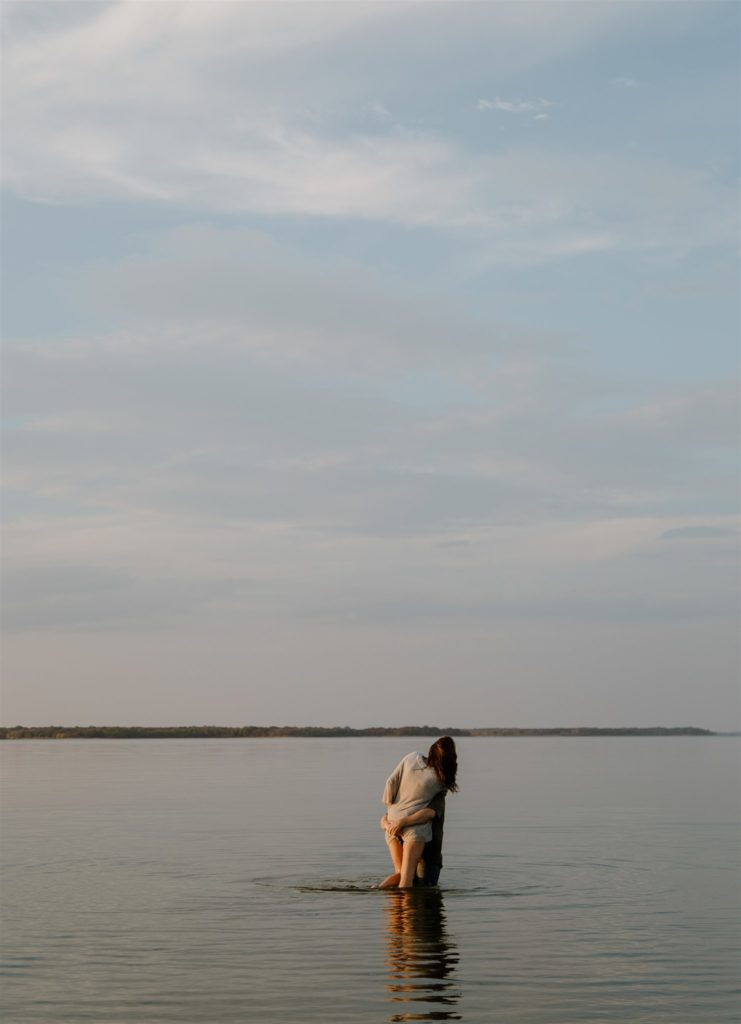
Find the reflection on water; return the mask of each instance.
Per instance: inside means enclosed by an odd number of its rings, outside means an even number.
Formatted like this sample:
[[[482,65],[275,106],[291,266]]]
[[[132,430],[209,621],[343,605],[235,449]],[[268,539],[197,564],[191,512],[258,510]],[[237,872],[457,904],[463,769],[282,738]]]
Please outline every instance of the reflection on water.
[[[388,1002],[413,1004],[408,1008],[394,1013],[387,1019],[392,1022],[413,1021],[461,1020],[455,1009],[461,996],[454,977],[458,956],[456,946],[447,934],[442,893],[436,889],[389,890],[386,907],[387,931]]]

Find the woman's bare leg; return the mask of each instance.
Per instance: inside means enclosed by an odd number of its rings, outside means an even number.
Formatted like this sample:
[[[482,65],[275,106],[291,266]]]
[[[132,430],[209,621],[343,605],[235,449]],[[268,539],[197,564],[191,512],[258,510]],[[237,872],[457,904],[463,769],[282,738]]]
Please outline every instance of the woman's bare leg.
[[[397,839],[393,839],[388,845],[389,852],[395,869],[394,873],[388,876],[379,884],[379,888],[389,888],[398,886],[403,858],[403,845],[401,841]]]
[[[379,889],[395,888],[398,887],[401,875],[397,872],[386,877],[378,886]]]
[[[417,865],[422,855],[425,845],[423,841],[413,841],[403,843],[402,856],[402,860],[400,872],[399,888],[412,888]]]

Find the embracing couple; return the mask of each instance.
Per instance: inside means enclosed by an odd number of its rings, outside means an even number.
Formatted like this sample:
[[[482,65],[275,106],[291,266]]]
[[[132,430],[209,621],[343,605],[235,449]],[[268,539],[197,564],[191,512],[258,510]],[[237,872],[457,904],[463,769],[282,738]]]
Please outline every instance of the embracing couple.
[[[404,757],[387,780],[382,799],[388,810],[379,823],[385,833],[386,841],[395,871],[380,883],[380,888],[409,888],[416,883],[427,886],[436,886],[442,864],[442,843],[446,792],[456,792],[457,757],[455,743],[451,737],[443,736],[434,741],[426,757],[418,752],[413,752]]]

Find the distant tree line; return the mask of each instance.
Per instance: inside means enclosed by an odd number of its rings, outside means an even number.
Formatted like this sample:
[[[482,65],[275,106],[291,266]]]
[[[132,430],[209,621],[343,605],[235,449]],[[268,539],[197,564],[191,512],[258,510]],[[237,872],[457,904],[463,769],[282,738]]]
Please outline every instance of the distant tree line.
[[[534,736],[538,737],[559,736],[678,736],[686,735],[693,736],[710,736],[717,735],[713,731],[696,727],[687,726],[677,727],[660,727],[641,727],[609,728],[587,727],[529,728],[495,728],[473,729],[467,730],[467,735],[474,736]]]
[[[140,726],[18,726],[0,728],[0,739],[67,739],[82,738],[99,739],[234,738],[282,738],[305,737],[313,738],[382,737],[418,737],[448,735],[456,737],[528,737],[637,736],[711,736],[716,734],[710,730],[692,727],[602,728],[591,727],[551,728],[481,728],[473,729],[429,726],[375,727],[360,729],[345,727],[281,726],[245,726],[239,727],[199,726],[144,727]]]

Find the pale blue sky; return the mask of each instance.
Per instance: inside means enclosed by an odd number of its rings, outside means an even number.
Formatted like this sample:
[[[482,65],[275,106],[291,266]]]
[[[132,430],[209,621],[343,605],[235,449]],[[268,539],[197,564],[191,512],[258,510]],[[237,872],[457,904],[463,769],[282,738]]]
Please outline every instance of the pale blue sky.
[[[696,724],[729,729],[738,721],[738,316],[739,8],[735,3],[178,3],[32,3],[5,4],[3,205],[5,382],[5,721],[522,725]]]

